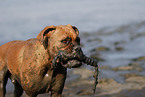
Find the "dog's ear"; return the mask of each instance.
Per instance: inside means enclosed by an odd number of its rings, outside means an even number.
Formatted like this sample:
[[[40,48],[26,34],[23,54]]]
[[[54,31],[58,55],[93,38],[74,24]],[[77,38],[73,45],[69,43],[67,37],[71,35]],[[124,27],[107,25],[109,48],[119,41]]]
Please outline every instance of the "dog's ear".
[[[44,45],[45,49],[47,48],[48,44],[48,39],[52,33],[53,32],[56,30],[56,27],[52,25],[53,26],[48,26],[46,27],[39,33],[37,37],[38,39],[41,43],[42,44]]]
[[[79,34],[79,30],[74,26],[71,27],[75,30],[75,31],[78,36]]]
[[[69,24],[66,26],[71,27],[75,30],[75,31],[77,35],[79,35],[79,31],[76,27]]]

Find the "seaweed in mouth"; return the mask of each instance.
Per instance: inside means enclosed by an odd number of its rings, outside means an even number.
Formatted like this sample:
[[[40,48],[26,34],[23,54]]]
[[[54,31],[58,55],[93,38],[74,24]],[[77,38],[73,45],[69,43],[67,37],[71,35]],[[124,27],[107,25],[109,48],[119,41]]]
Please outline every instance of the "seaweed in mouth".
[[[95,80],[94,83],[94,87],[93,88],[94,94],[95,94],[97,83],[98,85],[98,76],[99,72],[98,67],[97,60],[94,59],[86,56],[82,54],[81,57],[79,54],[78,56],[74,55],[66,54],[62,51],[59,51],[58,54],[54,59],[52,63],[52,65],[54,68],[59,64],[63,65],[65,67],[69,68],[73,67],[74,63],[75,64],[79,64],[78,67],[82,65],[82,62],[88,64],[86,65],[90,65],[94,67],[95,67],[95,71],[93,76]],[[71,64],[72,62],[73,64],[73,65]]]

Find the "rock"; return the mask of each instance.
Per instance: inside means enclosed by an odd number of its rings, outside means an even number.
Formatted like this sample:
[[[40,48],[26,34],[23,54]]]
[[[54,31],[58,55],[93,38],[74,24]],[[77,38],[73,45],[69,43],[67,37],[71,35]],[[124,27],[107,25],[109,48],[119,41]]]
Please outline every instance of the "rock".
[[[123,51],[125,49],[121,47],[119,47],[114,48],[118,51]]]
[[[87,42],[96,42],[101,43],[103,41],[101,39],[97,38],[93,39],[88,39]]]
[[[118,71],[130,71],[134,70],[141,71],[144,69],[140,67],[128,66],[124,66],[120,67],[116,67],[111,70]]]
[[[115,46],[123,43],[126,43],[126,41],[118,41],[114,42],[114,44]]]
[[[89,88],[89,90],[87,87],[86,89],[82,89],[77,92],[76,94],[81,96],[86,95],[93,95],[93,90]]]
[[[131,82],[144,83],[145,86],[145,77],[141,76],[133,76],[126,79],[127,82]]]
[[[128,87],[130,87],[132,89],[141,89],[145,87],[145,77],[141,76],[132,76],[134,77],[130,77],[126,79],[127,84],[128,82]]]
[[[135,35],[130,37],[131,40],[133,40],[139,37],[145,36],[145,33],[139,33]]]
[[[105,59],[101,58],[101,55],[99,54],[93,54],[89,57],[96,59],[98,61],[105,61]]]
[[[76,75],[81,75],[81,79],[86,79],[90,77],[91,75],[92,77],[94,73],[95,72],[86,68],[77,68],[71,72]]]
[[[144,94],[145,88],[144,88],[140,90],[124,90],[119,93],[112,95],[110,95],[108,96],[109,95],[101,96],[102,97],[145,97],[145,92]]]
[[[139,57],[132,60],[134,61],[145,61],[145,56],[141,56],[143,57]]]
[[[94,84],[94,80],[83,79],[79,79],[70,84],[68,85],[72,87],[72,86],[77,88],[83,85],[88,85],[92,86]]]
[[[110,48],[102,46],[100,46],[100,47],[92,49],[91,51],[109,51],[110,49]]]
[[[99,69],[102,70],[102,69],[105,70],[111,70],[111,67],[107,66],[100,66]]]
[[[124,66],[120,67],[116,67],[111,70],[118,71],[127,71],[134,70],[134,67],[130,66]]]
[[[133,90],[139,89],[143,89],[145,86],[145,77],[143,76],[132,76],[128,77],[125,81],[126,82],[122,84],[117,82],[113,79],[102,79],[99,81],[98,88],[102,90],[103,92],[98,95],[109,95],[118,93],[122,91],[123,90],[128,90],[135,89]]]
[[[126,79],[130,77],[134,77],[141,76],[135,73],[128,73],[126,74],[122,74],[120,75],[125,77],[125,79]]]
[[[128,66],[140,66],[141,64],[137,62],[131,62],[133,63],[129,63]]]
[[[121,91],[122,84],[118,83],[113,79],[103,79],[99,81],[98,88],[102,89],[102,91],[105,91],[101,94],[110,94],[117,93]]]

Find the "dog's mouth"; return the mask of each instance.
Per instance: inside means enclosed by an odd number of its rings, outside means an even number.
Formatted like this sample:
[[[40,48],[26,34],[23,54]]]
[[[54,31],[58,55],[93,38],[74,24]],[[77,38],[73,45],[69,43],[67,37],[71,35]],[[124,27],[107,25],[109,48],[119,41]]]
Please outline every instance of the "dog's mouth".
[[[68,59],[61,62],[61,65],[66,68],[76,68],[81,66],[82,64],[82,63],[78,58],[74,57],[73,59],[69,59],[68,57]]]
[[[60,65],[66,68],[73,68],[80,67],[82,64],[82,59],[81,58],[83,57],[83,53],[80,47],[79,50],[77,46],[76,48],[73,49],[75,50],[71,51],[73,52],[68,54],[67,52],[63,51],[59,51],[58,54],[54,59],[52,63],[53,67],[57,67],[55,66]]]
[[[52,65],[54,68],[58,66],[62,66],[66,68],[73,68],[80,67],[82,64],[82,62],[90,65],[93,66],[97,67],[97,60],[91,58],[84,55],[81,49],[82,48],[76,48],[76,50],[75,48],[71,54],[69,54],[64,51],[59,51],[57,56],[53,59],[52,64]]]

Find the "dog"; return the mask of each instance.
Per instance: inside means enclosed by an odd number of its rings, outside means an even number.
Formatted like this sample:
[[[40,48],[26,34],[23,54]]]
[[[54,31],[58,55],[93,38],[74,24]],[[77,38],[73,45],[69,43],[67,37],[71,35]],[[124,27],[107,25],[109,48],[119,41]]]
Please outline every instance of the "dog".
[[[66,64],[72,64],[71,67],[72,68],[80,67],[83,63],[79,61],[79,56],[83,55],[80,45],[79,31],[76,27],[69,24],[68,25],[48,26],[43,29],[38,35],[37,38],[30,39],[25,41],[18,40],[9,42],[1,46],[0,47],[0,97],[5,97],[6,91],[6,84],[9,77],[14,85],[14,97],[20,97],[23,93],[24,90],[25,92],[27,97],[35,97],[39,94],[46,93],[51,93],[51,97],[62,97],[62,93],[64,86],[66,78],[67,72],[67,66]],[[59,51],[65,52],[66,54],[70,56],[76,54],[74,55],[78,56],[73,59],[65,61],[60,63],[55,66],[52,65],[54,58],[58,55]],[[70,69],[70,65],[69,66]]]

